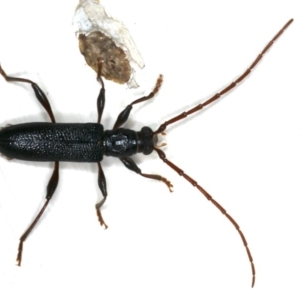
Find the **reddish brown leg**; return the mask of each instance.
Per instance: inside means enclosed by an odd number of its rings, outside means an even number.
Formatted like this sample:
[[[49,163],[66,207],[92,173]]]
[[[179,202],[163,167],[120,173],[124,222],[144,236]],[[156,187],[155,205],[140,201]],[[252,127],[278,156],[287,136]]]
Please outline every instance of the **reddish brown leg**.
[[[55,162],[54,170],[47,187],[46,201],[42,208],[29,227],[20,238],[18,249],[17,260],[16,258],[17,264],[19,267],[21,265],[23,248],[23,244],[37,223],[44,212],[50,201],[56,189],[58,183],[59,177],[59,162]]]
[[[99,222],[100,222],[100,225],[105,227],[106,230],[108,227],[104,221],[104,220],[101,213],[101,208],[102,206],[105,202],[108,194],[107,193],[106,179],[100,163],[99,161],[98,164],[98,185],[101,191],[104,198],[98,203],[95,206]]]
[[[235,87],[247,77],[262,58],[264,54],[268,51],[276,40],[282,35],[284,31],[293,21],[293,19],[292,19],[286,23],[283,27],[274,37],[267,45],[257,57],[251,65],[237,80],[233,82],[225,88],[223,90],[204,102],[187,111],[182,113],[167,121],[160,125],[160,126],[154,133],[154,135],[161,133],[167,128],[167,126],[171,124],[181,120],[194,113],[202,109],[206,106],[217,100],[222,96],[227,93],[232,89]]]
[[[114,125],[113,129],[116,129],[122,126],[127,120],[129,116],[132,109],[133,105],[146,101],[154,97],[155,95],[159,90],[161,86],[163,80],[163,76],[161,74],[157,80],[155,87],[151,93],[147,96],[142,97],[134,101],[125,108],[119,115]]]
[[[167,159],[165,153],[161,150],[156,148],[154,149],[158,154],[159,156],[163,161],[165,163],[191,184],[199,190],[207,199],[209,201],[219,209],[233,225],[235,227],[239,234],[246,249],[247,254],[251,265],[252,275],[252,282],[251,286],[253,287],[255,283],[255,269],[253,259],[249,248],[245,237],[238,224],[237,223],[226,211],[217,201],[213,199],[211,195],[198,184],[195,180],[184,173],[184,171],[179,168],[174,164]]]
[[[142,173],[141,169],[137,166],[135,162],[129,157],[124,157],[120,158],[120,159],[122,163],[123,163],[125,167],[132,171],[133,171],[142,176],[146,178],[157,180],[161,181],[166,184],[170,191],[171,193],[172,191],[173,185],[172,185],[170,181],[169,181],[165,178],[159,175],[152,174],[148,174]]]
[[[40,103],[45,109],[49,116],[53,124],[54,122],[55,124],[55,118],[52,111],[50,103],[45,94],[42,90],[37,84],[30,80],[22,78],[19,78],[7,76],[5,72],[0,65],[0,74],[4,77],[6,81],[10,82],[11,81],[21,82],[30,83],[34,91],[36,97]]]

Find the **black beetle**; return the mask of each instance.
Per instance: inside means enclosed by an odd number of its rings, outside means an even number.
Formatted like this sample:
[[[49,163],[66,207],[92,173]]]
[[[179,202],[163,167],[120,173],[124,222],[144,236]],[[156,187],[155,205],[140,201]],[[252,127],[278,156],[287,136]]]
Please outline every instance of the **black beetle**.
[[[46,202],[30,226],[20,238],[17,260],[18,265],[21,266],[23,244],[45,210],[57,186],[59,177],[59,161],[84,162],[96,162],[98,166],[98,185],[104,197],[102,201],[96,204],[96,210],[100,224],[108,228],[102,217],[100,209],[107,197],[106,180],[100,163],[105,155],[118,157],[127,168],[144,177],[164,182],[171,191],[173,185],[165,178],[159,175],[144,174],[130,157],[139,152],[147,155],[155,151],[165,163],[194,186],[225,215],[237,230],[244,244],[252,268],[252,288],[255,282],[255,270],[253,260],[246,240],[236,221],[232,218],[220,204],[193,179],[186,174],[178,167],[167,159],[165,154],[157,144],[157,134],[163,134],[167,126],[185,118],[215,101],[228,92],[248,76],[274,42],[294,20],[290,19],[284,26],[266,46],[246,71],[233,82],[214,96],[191,109],[178,115],[162,124],[154,131],[148,127],[144,127],[138,132],[120,127],[127,121],[133,105],[152,99],[158,91],[162,83],[162,76],[159,76],[155,87],[150,94],[133,102],[124,109],[119,115],[112,130],[105,130],[100,123],[105,104],[105,93],[104,84],[100,76],[101,70],[101,63],[99,61],[98,78],[102,86],[97,100],[98,118],[97,123],[56,123],[50,104],[46,96],[36,83],[27,79],[7,76],[0,65],[0,74],[8,81],[24,82],[31,84],[36,97],[48,113],[52,123],[27,123],[7,126],[0,131],[0,152],[9,158],[33,161],[55,161],[54,170],[47,187]]]

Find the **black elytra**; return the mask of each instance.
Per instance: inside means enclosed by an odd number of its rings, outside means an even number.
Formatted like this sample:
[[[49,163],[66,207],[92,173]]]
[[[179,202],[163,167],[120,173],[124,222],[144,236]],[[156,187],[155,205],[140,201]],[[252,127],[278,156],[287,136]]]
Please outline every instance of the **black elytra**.
[[[27,79],[7,76],[0,65],[0,72],[6,81],[22,82],[31,84],[37,99],[47,112],[52,122],[43,122],[27,123],[7,126],[0,130],[0,152],[9,158],[31,161],[55,161],[54,170],[47,187],[46,200],[42,208],[28,228],[20,238],[16,264],[21,265],[24,242],[42,215],[55,191],[59,178],[59,161],[82,162],[95,162],[98,166],[98,184],[104,198],[95,205],[99,222],[106,228],[100,209],[107,197],[106,179],[101,164],[102,159],[106,156],[118,157],[128,169],[144,177],[161,181],[165,183],[171,191],[172,185],[167,179],[159,175],[147,174],[143,173],[132,159],[131,156],[137,153],[149,154],[155,151],[160,159],[195,187],[222,212],[237,230],[245,247],[251,267],[253,288],[255,281],[255,269],[253,259],[245,237],[236,222],[217,201],[192,178],[181,169],[167,159],[165,154],[157,144],[157,135],[163,133],[169,125],[185,118],[217,100],[235,87],[248,76],[267,51],[284,31],[293,21],[291,18],[266,46],[253,62],[247,70],[232,83],[209,99],[187,111],[180,114],[160,125],[156,131],[146,126],[139,131],[135,131],[121,127],[127,120],[134,105],[151,99],[159,91],[163,79],[160,75],[153,90],[149,95],[132,102],[119,115],[112,130],[105,130],[100,123],[105,104],[105,90],[103,81],[100,76],[101,66],[100,62],[97,77],[101,84],[101,88],[97,101],[98,119],[96,123],[56,123],[50,104],[45,94],[36,83]]]

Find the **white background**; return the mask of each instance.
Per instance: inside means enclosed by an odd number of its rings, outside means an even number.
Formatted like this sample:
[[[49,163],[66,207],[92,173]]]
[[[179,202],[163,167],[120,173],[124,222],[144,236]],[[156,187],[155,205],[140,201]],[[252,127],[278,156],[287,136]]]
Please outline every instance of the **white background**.
[[[164,121],[213,95],[235,79],[246,69],[276,32],[292,17],[296,20],[268,53],[246,81],[216,104],[186,120],[168,128],[166,139],[168,145],[165,149],[168,158],[197,180],[238,222],[246,237],[253,255],[257,273],[256,287],[252,290],[250,265],[238,233],[225,217],[194,188],[157,158],[155,153],[149,157],[137,156],[136,160],[144,172],[161,174],[174,183],[174,192],[170,194],[163,184],[140,177],[124,168],[118,160],[105,158],[102,164],[107,179],[109,195],[102,214],[109,227],[106,231],[99,227],[93,205],[102,198],[97,185],[97,164],[61,163],[59,185],[46,213],[24,245],[22,268],[15,267],[18,240],[44,201],[45,189],[52,172],[53,164],[0,160],[0,299],[171,299],[274,299],[299,299],[300,264],[299,219],[300,188],[300,73],[300,13],[295,0],[209,1],[163,1],[109,0],[101,2],[111,14],[126,24],[146,63],[146,68],[137,75],[141,87],[134,91],[106,80],[107,101],[102,123],[110,129],[117,115],[128,103],[150,91],[160,73],[165,76],[162,89],[154,100],[133,108],[128,127],[137,129],[146,124],[155,129]],[[38,83],[48,95],[57,120],[63,122],[94,122],[97,118],[96,103],[99,87],[93,71],[87,66],[79,52],[71,23],[77,1],[56,1],[17,0],[0,2],[0,62],[8,74],[30,78]],[[0,78],[0,125],[50,120],[27,85],[9,84]]]

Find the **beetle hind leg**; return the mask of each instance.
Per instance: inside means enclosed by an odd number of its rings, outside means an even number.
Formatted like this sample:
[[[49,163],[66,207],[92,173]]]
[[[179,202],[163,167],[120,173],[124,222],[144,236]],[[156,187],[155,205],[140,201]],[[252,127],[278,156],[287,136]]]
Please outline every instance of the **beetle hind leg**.
[[[40,103],[45,109],[49,116],[53,124],[54,123],[56,122],[52,110],[50,103],[47,97],[40,87],[34,82],[28,79],[23,78],[19,78],[15,77],[7,76],[1,65],[0,66],[0,73],[4,78],[7,82],[15,81],[18,82],[23,82],[31,84],[32,88],[34,91],[36,97]]]
[[[36,217],[28,228],[23,234],[20,238],[19,242],[17,258],[16,261],[18,266],[21,266],[23,249],[23,244],[37,223],[47,207],[56,189],[59,179],[59,162],[56,161],[53,173],[49,181],[47,188],[46,201]]]

